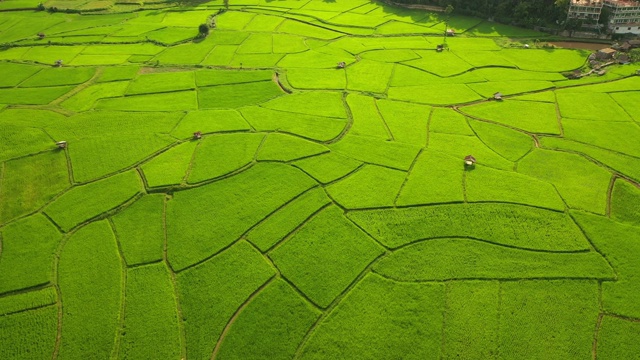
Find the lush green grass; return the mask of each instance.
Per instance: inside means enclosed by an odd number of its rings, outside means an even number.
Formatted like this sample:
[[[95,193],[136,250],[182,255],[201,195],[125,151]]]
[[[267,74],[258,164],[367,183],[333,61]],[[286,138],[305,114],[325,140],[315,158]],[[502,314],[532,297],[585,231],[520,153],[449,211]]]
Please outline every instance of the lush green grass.
[[[344,70],[340,69],[312,69],[295,68],[287,70],[287,80],[294,88],[301,89],[342,89],[346,88],[346,75]]]
[[[470,125],[477,136],[490,148],[510,161],[517,161],[531,151],[534,145],[533,139],[529,136],[521,132],[515,131],[506,127],[496,125],[491,123],[479,121],[470,121]]]
[[[95,68],[87,67],[63,67],[61,68],[44,68],[35,75],[20,83],[20,87],[39,87],[50,86],[73,85],[83,83],[90,79],[95,73]]]
[[[0,356],[7,359],[22,359],[26,360],[36,358],[48,358],[52,356],[56,343],[57,321],[57,310],[56,306],[48,306],[9,315],[0,316],[0,344]]]
[[[57,87],[26,88],[12,88],[0,89],[0,97],[3,102],[21,105],[45,105],[57,99],[70,91],[74,87],[70,86],[61,86]]]
[[[431,281],[477,279],[520,279],[527,278],[536,279],[547,278],[551,279],[564,277],[592,279],[592,278],[611,279],[616,275],[604,258],[595,251],[576,253],[568,253],[538,252],[502,246],[477,240],[458,238],[438,238],[415,243],[397,250],[376,264],[373,269],[377,273],[397,281]]]
[[[3,243],[2,263],[0,261],[0,271],[6,276],[0,285],[0,293],[27,288],[48,283],[52,280],[52,265],[54,254],[61,237],[56,228],[43,216],[39,214],[9,224],[0,230]]]
[[[609,172],[578,155],[544,150],[536,150],[531,153],[521,160],[518,165],[518,172],[553,184],[569,207],[583,210],[587,210],[597,214],[604,214],[606,206],[607,190],[611,177]]]
[[[246,83],[257,82],[271,80],[273,73],[267,70],[245,70],[239,71],[205,70],[207,71],[198,71],[195,73],[196,77],[196,84],[199,86],[205,86],[222,85]]]
[[[243,84],[223,85],[200,88],[198,91],[198,100],[200,109],[213,109],[236,108],[263,102],[271,99],[283,94],[276,84],[270,81],[255,82]]]
[[[603,254],[616,272],[618,281],[603,283],[602,288],[602,309],[607,312],[634,318],[640,317],[640,305],[632,300],[640,288],[640,267],[635,260],[640,253],[640,245],[639,228],[620,224],[606,218],[576,211],[572,213],[573,216],[597,249]]]
[[[508,126],[517,128],[531,133],[554,134],[560,134],[555,105],[544,102],[503,100],[499,102],[487,102],[462,108],[463,112],[472,116],[487,120],[494,121]]]
[[[426,142],[427,133],[426,129],[431,109],[429,106],[407,103],[385,100],[377,100],[375,104],[392,136],[394,141],[420,146],[423,146]]]
[[[150,161],[141,166],[146,182],[149,187],[154,187],[180,184],[186,177],[187,172],[192,160],[194,151],[198,143],[196,142],[187,142],[176,146],[161,154],[155,157]]]
[[[271,215],[263,222],[259,224],[247,234],[247,239],[262,251],[264,252],[268,250],[294,231],[298,226],[324,206],[330,203],[330,200],[322,189],[317,188],[305,193]]]
[[[611,214],[614,219],[619,222],[632,224],[633,225],[640,225],[640,207],[637,206],[640,200],[640,188],[628,182],[621,179],[617,179],[614,185],[611,202]]]
[[[436,151],[427,151],[421,153],[416,160],[401,190],[398,195],[396,203],[401,206],[423,204],[453,202],[460,202],[464,200],[463,189],[463,168],[459,160],[452,157]]]
[[[294,162],[295,166],[301,169],[321,183],[326,184],[343,177],[350,173],[360,166],[362,162],[356,160],[346,156],[341,155],[335,152],[331,152],[318,156],[312,157]]]
[[[79,112],[80,111],[86,111],[91,109],[98,100],[106,98],[119,97],[124,95],[130,83],[126,81],[116,81],[114,82],[101,83],[93,85],[81,90],[61,103],[63,108]]]
[[[352,135],[347,135],[338,142],[330,146],[332,150],[347,156],[361,161],[403,170],[408,170],[419,151],[419,147],[400,143],[390,142],[380,139],[368,137]]]
[[[58,194],[70,186],[66,159],[63,152],[55,151],[49,151],[43,153],[6,162],[4,166],[2,185],[0,189],[0,199],[11,199],[11,201],[1,201],[0,206],[0,224],[20,216],[35,211],[50,201]]]
[[[332,199],[342,206],[349,209],[360,208],[368,208],[388,206],[393,206],[396,197],[404,181],[406,176],[405,172],[378,166],[366,165],[356,172],[326,188],[328,193]]]
[[[96,109],[107,110],[142,111],[167,111],[194,110],[198,110],[198,94],[194,91],[181,91],[177,92],[140,95],[98,100]]]
[[[465,187],[467,199],[471,202],[494,201],[525,204],[529,205],[558,210],[562,211],[567,207],[552,184],[527,176],[518,173],[496,170],[489,167],[477,166],[472,171],[468,171],[465,180]]]
[[[115,172],[133,164],[171,144],[174,140],[163,134],[114,134],[105,138],[105,133],[100,136],[89,136],[73,142],[74,147],[70,149],[70,157],[74,167],[74,180],[79,181],[88,181]]]
[[[500,92],[504,95],[510,95],[531,92],[554,88],[554,84],[549,81],[538,81],[530,80],[528,81],[522,80],[516,81],[494,81],[481,83],[469,84],[468,86],[482,96],[486,98],[492,98],[495,93]]]
[[[264,139],[264,134],[246,133],[235,133],[231,134],[224,134],[208,137],[202,140],[200,144],[195,151],[191,171],[187,179],[189,183],[196,183],[228,174],[245,166],[252,162],[256,156],[257,151]]]
[[[261,161],[280,161],[287,162],[302,158],[318,155],[330,151],[327,147],[321,145],[313,142],[289,135],[276,133],[273,133],[268,135],[263,143],[257,156],[256,160]]]
[[[565,138],[576,141],[611,150],[636,157],[640,156],[640,145],[636,140],[640,135],[640,129],[634,122],[617,122],[609,123],[605,121],[586,121],[570,119],[563,119],[562,123],[565,130]]]
[[[494,300],[499,296],[500,283],[496,281],[453,281],[446,284],[446,307],[443,346],[445,359],[452,359],[465,358],[472,359],[493,358],[497,355],[499,303]]]
[[[568,71],[580,68],[586,61],[589,52],[582,50],[557,49],[553,50],[541,49],[506,49],[501,51],[501,55],[522,70],[557,72]]]
[[[629,116],[608,94],[596,93],[577,93],[557,92],[557,99],[561,115],[566,118],[606,121],[632,121]]]
[[[352,358],[388,358],[401,354],[408,359],[440,359],[443,310],[444,310],[444,285],[435,283],[426,284],[399,283],[370,274],[357,284],[354,288],[318,327],[303,348],[301,359]]]
[[[350,109],[353,120],[353,124],[348,132],[353,135],[369,136],[387,140],[389,140],[389,134],[380,113],[377,109],[375,99],[371,97],[351,94],[347,98],[347,103]]]
[[[195,80],[193,72],[160,72],[140,75],[130,83],[126,93],[129,95],[164,92],[168,92],[195,89]]]
[[[541,281],[511,282],[502,284],[500,296],[502,307],[500,314],[499,344],[501,355],[510,358],[518,358],[524,356],[563,358],[583,358],[592,356],[593,330],[598,314],[598,304],[597,283],[592,281],[557,280],[559,281]]]
[[[640,170],[635,166],[637,163],[637,158],[604,149],[573,141],[555,138],[545,138],[541,138],[541,144],[543,148],[580,153],[585,155],[600,162],[606,166],[610,167],[620,173],[630,177],[636,181],[640,181]]]
[[[299,344],[306,333],[320,315],[319,311],[314,308],[304,301],[294,289],[282,280],[276,280],[256,296],[243,311],[230,328],[220,348],[216,358],[227,359],[244,359],[253,357],[257,354],[272,359],[293,357]]]
[[[508,170],[513,170],[514,164],[493,150],[475,136],[468,136],[451,134],[437,133],[431,133],[429,137],[429,148],[456,157],[459,161],[460,166],[463,166],[463,160],[466,156],[471,154],[477,159],[477,163],[483,165],[499,169]]]
[[[104,68],[101,75],[97,80],[99,82],[107,82],[114,81],[129,80],[133,79],[138,72],[140,67],[134,66],[116,66]]]
[[[219,255],[187,271],[179,273],[177,277],[177,283],[186,337],[187,356],[191,358],[210,358],[216,344],[226,325],[240,306],[262,285],[275,275],[275,271],[261,255],[247,243],[243,241],[233,246]]]
[[[21,83],[25,80],[31,77],[38,72],[42,70],[42,68],[36,66],[32,66],[24,64],[20,64],[7,62],[2,62],[0,65],[0,72],[4,75],[0,82],[0,87],[11,87],[16,86]]]
[[[249,229],[288,201],[316,184],[301,172],[289,166],[271,163],[256,165],[252,168],[233,177],[189,190],[176,192],[167,205],[167,249],[169,261],[174,269],[180,270],[220,251],[238,239]],[[196,213],[190,211],[194,206],[202,210]],[[215,220],[215,226],[205,226],[213,220]],[[193,226],[194,222],[204,226]]]
[[[458,112],[452,109],[440,108],[434,108],[430,117],[429,128],[429,132],[437,133],[461,135],[471,136],[475,134],[470,127],[465,116]]]
[[[302,92],[276,98],[261,105],[263,107],[275,110],[328,117],[342,118],[346,118],[347,116],[344,104],[342,100],[342,94],[335,92],[327,92],[315,91],[313,92]]]
[[[326,307],[350,285],[369,263],[382,253],[382,248],[363,232],[345,218],[338,207],[329,207],[310,220],[297,232],[283,244],[268,254],[283,276],[289,280],[315,303],[322,307]]]
[[[393,65],[381,62],[366,60],[362,60],[357,63],[347,67],[346,73],[347,79],[347,88],[350,90],[363,91],[375,93],[384,93],[388,86],[390,78],[392,74]]]
[[[34,290],[12,294],[0,298],[0,315],[4,316],[10,314],[26,310],[33,309],[49,305],[55,304],[58,299],[56,289],[52,286],[48,286],[38,290]]]
[[[344,119],[340,119],[278,111],[268,109],[256,106],[242,108],[240,112],[250,125],[258,131],[277,131],[294,134],[306,138],[319,141],[328,141],[337,137],[343,130],[347,124]]]
[[[404,62],[404,64],[414,67],[439,76],[444,77],[460,74],[471,69],[473,66],[460,58],[451,52],[444,52],[438,53],[434,50],[424,50],[415,52],[422,57],[421,59],[408,61]]]
[[[640,351],[639,343],[635,341],[640,335],[640,323],[612,316],[604,316],[598,334],[598,346],[597,348],[599,357],[613,359],[626,357],[629,354],[638,354]]]
[[[123,277],[122,266],[115,237],[106,220],[87,225],[68,239],[60,255],[58,271],[58,282],[64,304],[62,318],[62,339],[60,344],[59,357],[66,358],[109,357],[112,353],[120,319],[121,300]]]
[[[192,111],[188,113],[172,131],[172,135],[183,139],[192,138],[193,134],[198,131],[204,134],[210,133],[223,132],[246,130],[250,130],[249,125],[237,111],[233,110],[203,110],[201,111]]]
[[[395,100],[399,100],[417,103],[435,105],[448,105],[469,103],[483,98],[464,84],[445,84],[437,85],[429,84],[427,85],[406,86],[390,87],[388,93],[389,99]]]
[[[75,187],[63,194],[45,208],[44,212],[65,231],[69,230],[82,223],[83,221],[88,220],[120,205],[133,197],[140,192],[141,186],[139,177],[135,171],[129,171],[108,178],[84,185]]]
[[[356,211],[348,213],[348,217],[387,246],[395,248],[423,239],[463,236],[478,238],[485,242],[499,244],[496,249],[516,247],[534,250],[563,251],[585,250],[589,248],[587,241],[568,216],[562,213],[515,204],[481,203],[479,204],[451,204],[409,208]],[[466,225],[473,222],[473,227]]]
[[[176,358],[180,356],[181,352],[180,332],[178,326],[178,316],[173,286],[168,269],[164,263],[131,268],[127,270],[125,293],[126,299],[125,305],[122,342],[119,354],[120,358],[127,358],[136,359],[148,356],[149,349],[153,349],[154,354],[163,358]]]
[[[164,196],[155,194],[143,197],[127,208],[123,211],[115,215],[112,219],[123,257],[125,261],[128,265],[132,265],[148,263],[163,259],[164,235],[163,223],[164,201]]]
[[[135,3],[131,0],[48,0],[44,5],[61,11],[12,11],[38,5],[20,0],[0,1],[0,19],[0,153],[0,357],[9,359],[72,358],[218,358],[418,359],[635,358],[638,319],[640,195],[639,65],[610,65],[605,75],[568,81],[563,74],[585,66],[589,51],[540,47],[544,34],[471,17],[439,13],[362,0],[250,0],[225,7],[222,0],[204,3]],[[456,29],[457,35],[446,39],[449,50],[435,52],[446,28]],[[464,166],[464,157],[471,154],[478,160],[476,166]],[[211,25],[207,37],[198,36],[199,24]],[[506,96],[501,102],[490,99],[496,91]],[[56,141],[67,141],[67,149],[56,149]]]

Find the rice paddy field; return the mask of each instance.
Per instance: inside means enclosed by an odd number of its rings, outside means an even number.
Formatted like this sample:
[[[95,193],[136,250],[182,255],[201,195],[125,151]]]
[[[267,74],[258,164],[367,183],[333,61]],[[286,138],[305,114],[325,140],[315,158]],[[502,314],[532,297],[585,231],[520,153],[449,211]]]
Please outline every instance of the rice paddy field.
[[[640,359],[640,162],[640,65],[613,65],[604,76],[568,81],[562,73],[584,67],[589,51],[511,46],[510,41],[544,40],[544,34],[469,17],[400,8],[366,0],[251,0],[176,2],[48,0],[40,12],[32,0],[2,0],[0,10],[0,359]],[[457,30],[444,51],[436,52],[446,28]],[[199,24],[211,24],[209,36],[197,37]],[[478,163],[466,167],[465,156],[473,155]],[[503,101],[492,100],[495,92],[503,93]]]

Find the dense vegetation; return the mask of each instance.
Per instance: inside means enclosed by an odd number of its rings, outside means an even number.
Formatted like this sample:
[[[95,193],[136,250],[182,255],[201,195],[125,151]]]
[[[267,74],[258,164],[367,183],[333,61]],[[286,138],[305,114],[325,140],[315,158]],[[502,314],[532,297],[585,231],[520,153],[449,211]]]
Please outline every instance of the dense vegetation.
[[[399,8],[363,0],[256,0],[235,4],[217,0],[192,4],[96,1],[50,0],[42,5],[51,11],[20,10],[38,6],[30,0],[5,0],[0,7],[0,77],[0,359],[544,359],[631,359],[640,354],[640,153],[640,65],[611,65],[604,75],[568,80],[561,73],[584,68],[590,52],[535,46],[542,33],[485,20],[488,16],[556,16],[553,3],[491,1],[450,3],[457,9],[448,19],[444,14]],[[436,51],[448,26],[457,30],[444,51]],[[474,155],[477,163],[465,166],[465,156]],[[532,47],[507,46],[518,41]]]
[[[556,25],[567,20],[567,12],[570,0],[397,0],[394,2],[409,4],[422,4],[438,6],[445,8],[452,5],[456,13],[493,19],[500,22],[510,24],[516,24],[524,26],[533,26]]]

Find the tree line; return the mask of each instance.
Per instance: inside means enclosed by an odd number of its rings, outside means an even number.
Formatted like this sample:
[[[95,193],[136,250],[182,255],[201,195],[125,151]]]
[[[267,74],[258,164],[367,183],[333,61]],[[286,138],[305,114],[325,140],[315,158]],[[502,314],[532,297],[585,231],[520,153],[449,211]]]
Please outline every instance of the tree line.
[[[444,7],[453,6],[455,14],[469,15],[487,19],[492,19],[497,22],[522,26],[526,27],[541,26],[555,26],[564,25],[567,18],[567,13],[569,5],[569,0],[392,0],[399,3],[432,5]]]

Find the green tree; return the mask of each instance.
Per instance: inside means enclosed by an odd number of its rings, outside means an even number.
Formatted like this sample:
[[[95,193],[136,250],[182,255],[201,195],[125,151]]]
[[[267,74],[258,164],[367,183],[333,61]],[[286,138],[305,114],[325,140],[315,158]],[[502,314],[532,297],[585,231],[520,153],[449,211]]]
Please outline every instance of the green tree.
[[[209,24],[202,24],[200,25],[199,26],[199,35],[200,37],[204,37],[208,36],[210,29],[208,25]]]

